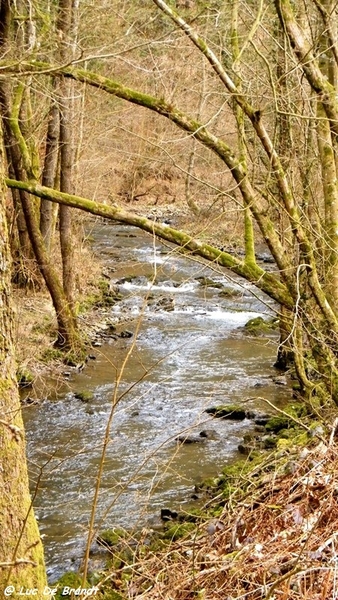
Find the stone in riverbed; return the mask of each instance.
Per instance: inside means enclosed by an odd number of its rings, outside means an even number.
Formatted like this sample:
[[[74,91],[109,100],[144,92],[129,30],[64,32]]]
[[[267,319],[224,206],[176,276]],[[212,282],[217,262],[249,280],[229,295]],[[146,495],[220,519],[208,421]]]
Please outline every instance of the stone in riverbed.
[[[165,521],[173,520],[178,518],[178,513],[175,511],[171,511],[171,510],[166,508],[162,508],[161,511],[160,515],[162,520]]]
[[[246,411],[243,407],[236,405],[219,405],[221,406],[210,407],[205,410],[206,413],[214,416],[218,418],[233,420],[244,420],[246,417]]]
[[[201,276],[200,277],[196,277],[195,280],[198,281],[201,286],[206,287],[210,287],[218,289],[223,289],[223,284],[212,279],[207,277]]]
[[[151,306],[155,311],[164,310],[168,312],[173,311],[174,311],[175,307],[175,301],[173,297],[169,296],[165,296],[157,297],[153,295],[152,295],[148,297],[148,306]]]
[[[219,293],[219,297],[226,298],[233,298],[237,297],[242,296],[242,292],[239,290],[234,288],[228,287],[223,286]]]
[[[253,444],[246,444],[240,443],[238,446],[238,450],[242,455],[249,456],[255,449],[256,451],[256,446]]]
[[[272,416],[271,414],[263,413],[261,411],[253,409],[246,409],[240,405],[219,405],[214,407],[210,407],[205,410],[206,413],[212,415],[217,418],[232,420],[243,420],[246,418],[254,421],[256,425],[265,425],[269,420]]]
[[[119,337],[124,339],[128,339],[134,336],[132,332],[128,330],[123,330],[125,331],[121,331],[121,334],[120,332]]]
[[[219,439],[219,434],[218,436],[217,432],[212,429],[204,429],[206,430],[202,430],[199,434],[200,437],[209,439],[214,440],[215,440]]]
[[[246,418],[247,418],[254,421],[256,425],[266,425],[266,424],[273,415],[268,413],[264,413],[258,410],[250,409],[246,411]]]
[[[258,336],[264,334],[269,333],[277,328],[278,323],[278,319],[273,318],[267,320],[260,316],[258,316],[249,320],[242,329],[246,333],[253,336]]]
[[[175,438],[176,441],[182,444],[189,444],[204,443],[208,437],[199,435],[194,435],[186,436],[182,435]]]
[[[87,403],[93,400],[94,396],[92,392],[88,391],[83,391],[81,392],[76,392],[75,394],[75,398],[80,400],[85,403]]]

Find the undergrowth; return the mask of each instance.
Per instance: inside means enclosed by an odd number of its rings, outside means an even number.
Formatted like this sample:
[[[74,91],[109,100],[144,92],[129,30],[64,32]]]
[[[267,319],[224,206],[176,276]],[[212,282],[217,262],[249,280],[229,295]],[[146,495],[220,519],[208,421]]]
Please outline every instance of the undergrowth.
[[[162,600],[191,600],[197,598],[208,600],[257,600],[263,598],[273,600],[324,600],[337,597],[336,571],[337,557],[336,551],[338,524],[338,475],[335,424],[330,439],[298,427],[292,428],[293,441],[271,453],[264,452],[226,467],[220,477],[209,483],[209,497],[199,515],[187,515],[187,521],[168,523],[164,532],[145,544],[129,545],[129,560],[117,560],[118,546],[111,548],[112,565],[102,589],[103,598]]]

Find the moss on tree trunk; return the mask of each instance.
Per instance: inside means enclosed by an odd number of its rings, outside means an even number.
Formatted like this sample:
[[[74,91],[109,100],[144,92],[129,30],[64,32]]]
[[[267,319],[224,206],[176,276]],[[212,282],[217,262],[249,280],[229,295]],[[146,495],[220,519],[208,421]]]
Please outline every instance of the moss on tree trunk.
[[[2,133],[0,130],[0,254],[1,258],[0,267],[0,415],[0,527],[0,590],[1,598],[7,585],[13,586],[12,598],[18,598],[20,587],[37,589],[40,597],[44,597],[43,592],[47,583],[44,563],[43,548],[31,503],[29,489],[26,457],[25,439],[17,384],[13,342],[13,313],[11,305],[11,271],[10,250],[5,211],[4,152]]]

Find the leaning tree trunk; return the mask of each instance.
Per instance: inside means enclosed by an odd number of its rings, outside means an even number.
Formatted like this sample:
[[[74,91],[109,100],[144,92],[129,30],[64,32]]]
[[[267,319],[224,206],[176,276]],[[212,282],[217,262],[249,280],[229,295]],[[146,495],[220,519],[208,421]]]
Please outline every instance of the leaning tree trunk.
[[[21,203],[31,243],[38,266],[51,296],[56,313],[58,325],[58,345],[66,350],[79,351],[81,347],[80,340],[77,329],[76,321],[70,309],[66,298],[58,279],[57,274],[52,265],[49,259],[39,227],[37,216],[34,205],[28,194],[24,192],[20,192]],[[7,141],[7,149],[10,156],[12,166],[17,179],[25,181],[26,177],[26,173],[22,166],[22,155],[16,139],[12,132],[10,125],[10,105],[6,87],[0,84],[0,106],[5,117],[5,130]]]
[[[28,194],[20,192],[20,198],[30,240],[38,266],[51,296],[56,313],[58,325],[58,345],[64,349],[81,353],[82,346],[78,332],[76,320],[69,306],[65,295],[59,282],[57,274],[49,259],[41,233],[35,208]],[[28,179],[34,180],[36,175],[34,168],[33,159],[25,138],[20,127],[18,106],[20,94],[16,96],[13,109],[11,95],[11,87],[3,80],[0,84],[0,109],[3,119],[7,153],[12,169],[17,179],[24,181]],[[3,12],[4,23],[0,23],[0,47],[5,50],[10,47],[10,3],[5,2],[6,6]],[[0,4],[0,15],[4,5]]]
[[[16,376],[16,366],[14,358],[13,335],[13,316],[10,285],[11,275],[10,252],[5,210],[6,190],[4,180],[4,165],[5,159],[2,132],[0,131],[0,254],[1,258],[0,269],[0,433],[0,526],[1,530],[0,541],[0,589],[4,591],[7,585],[13,586],[15,591],[10,596],[15,599],[21,587],[37,589],[40,597],[48,597],[44,593],[47,582],[44,563],[43,548],[32,506],[29,491],[24,432]]]

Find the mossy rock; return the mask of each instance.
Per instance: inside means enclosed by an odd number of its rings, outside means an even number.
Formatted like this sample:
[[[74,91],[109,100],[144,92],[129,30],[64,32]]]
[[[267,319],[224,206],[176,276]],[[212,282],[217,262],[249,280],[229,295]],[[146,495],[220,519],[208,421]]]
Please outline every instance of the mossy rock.
[[[210,407],[205,410],[206,414],[210,414],[217,418],[227,419],[232,420],[244,420],[246,417],[246,410],[239,405],[218,405],[220,406]]]
[[[262,445],[265,450],[276,448],[278,443],[278,439],[277,436],[263,436],[262,441]]]
[[[281,429],[278,433],[278,439],[289,439],[294,438],[295,434],[295,428],[291,427],[293,428],[285,429]]]
[[[137,275],[130,275],[128,276],[122,277],[122,278],[117,281],[116,280],[116,285],[122,285],[125,283],[132,283],[136,278],[137,280],[139,276]]]
[[[87,391],[83,391],[81,392],[76,392],[75,394],[75,398],[80,400],[84,403],[87,403],[93,400],[94,396],[93,392]]]
[[[243,455],[248,456],[256,449],[256,445],[254,444],[246,444],[240,443],[238,446],[238,451]]]
[[[296,427],[296,423],[291,419],[286,416],[282,415],[279,416],[271,417],[265,426],[266,431],[276,433],[280,432],[282,430],[288,429]]]
[[[55,600],[62,600],[66,597],[71,597],[63,595],[64,588],[67,587],[77,590],[79,588],[83,589],[86,588],[88,589],[92,587],[87,581],[85,585],[82,584],[82,578],[80,574],[72,571],[73,572],[68,572],[63,575],[56,583],[51,586],[53,588],[57,587],[57,591],[53,598]]]
[[[82,349],[65,352],[63,352],[62,355],[63,363],[68,366],[73,367],[77,367],[86,361],[87,357],[87,352],[85,348],[83,347]]]
[[[274,416],[269,419],[265,426],[266,431],[269,432],[278,433],[279,437],[288,437],[287,431],[291,429],[292,430],[299,428],[299,427],[293,418],[298,419],[302,419],[308,415],[308,411],[307,406],[303,403],[299,402],[290,404],[283,410],[286,414]],[[290,417],[286,416],[290,414]]]
[[[242,292],[239,290],[229,287],[223,286],[219,293],[219,297],[226,298],[232,298],[242,296]]]
[[[98,543],[110,548],[118,544],[122,540],[126,538],[128,534],[125,529],[119,528],[115,528],[109,529],[100,532],[97,538]]]
[[[116,286],[111,287],[109,280],[102,278],[98,281],[97,287],[80,302],[77,303],[76,310],[76,314],[81,314],[89,309],[94,306],[100,307],[104,307],[113,305],[117,302],[121,300],[123,297]]]
[[[301,402],[295,402],[291,404],[290,404],[285,408],[285,412],[291,416],[298,418],[306,417],[308,414],[308,409],[305,403]]]
[[[23,368],[19,368],[16,374],[18,385],[20,389],[26,388],[30,388],[33,386],[34,378],[34,377],[31,372],[27,369]]]
[[[199,521],[201,519],[202,515],[201,509],[197,507],[198,508],[191,508],[190,507],[189,512],[183,513],[179,513],[178,517],[178,521],[181,523],[195,523]]]
[[[195,280],[198,281],[201,286],[206,287],[210,287],[218,289],[223,289],[223,284],[212,279],[207,277],[201,276],[200,277],[196,277]]]
[[[277,444],[277,449],[280,450],[288,449],[292,444],[291,445],[291,440],[284,438],[279,438]]]
[[[259,335],[268,333],[276,329],[278,321],[275,318],[267,320],[260,316],[250,319],[244,326],[244,331],[249,334],[255,336],[259,336]]]

